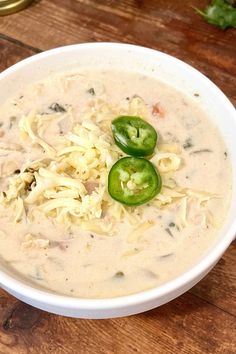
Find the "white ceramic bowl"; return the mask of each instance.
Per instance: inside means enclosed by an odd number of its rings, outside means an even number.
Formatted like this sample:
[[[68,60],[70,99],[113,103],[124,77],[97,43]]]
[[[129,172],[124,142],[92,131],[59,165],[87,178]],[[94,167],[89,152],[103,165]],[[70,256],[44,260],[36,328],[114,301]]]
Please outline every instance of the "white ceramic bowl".
[[[66,296],[58,295],[32,287],[7,269],[0,270],[0,285],[10,293],[25,302],[47,311],[63,315],[82,318],[109,318],[129,315],[145,311],[161,305],[177,297],[189,289],[207,274],[216,263],[233,240],[236,233],[236,150],[236,110],[222,92],[208,79],[194,68],[175,58],[157,51],[132,45],[111,43],[89,43],[69,46],[50,50],[34,56],[20,62],[0,74],[0,104],[6,99],[25,86],[43,78],[52,73],[90,67],[133,71],[142,73],[166,82],[186,94],[192,95],[196,92],[200,93],[199,104],[205,109],[212,120],[217,124],[223,135],[229,150],[229,155],[232,161],[233,175],[232,205],[224,225],[216,241],[205,255],[190,269],[176,278],[156,288],[132,295],[109,299],[83,299]]]

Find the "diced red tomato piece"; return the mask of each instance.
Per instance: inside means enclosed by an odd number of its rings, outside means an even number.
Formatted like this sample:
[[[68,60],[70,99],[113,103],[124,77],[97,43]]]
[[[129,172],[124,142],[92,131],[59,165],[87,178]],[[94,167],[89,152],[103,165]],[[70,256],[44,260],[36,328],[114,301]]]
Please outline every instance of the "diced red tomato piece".
[[[165,112],[163,108],[160,104],[161,103],[157,103],[153,105],[152,110],[152,114],[155,118],[156,117],[164,118],[165,114]]]

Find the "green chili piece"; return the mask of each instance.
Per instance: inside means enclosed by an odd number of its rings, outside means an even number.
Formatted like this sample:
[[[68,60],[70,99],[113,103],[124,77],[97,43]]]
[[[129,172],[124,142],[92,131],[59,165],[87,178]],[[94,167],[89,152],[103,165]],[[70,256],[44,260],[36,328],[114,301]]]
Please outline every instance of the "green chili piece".
[[[157,134],[154,128],[148,123],[139,117],[133,116],[120,116],[112,121],[112,130],[116,145],[124,152],[129,155],[140,157],[149,156],[153,154],[156,145],[157,139]]]
[[[146,203],[152,199],[160,192],[162,184],[161,177],[159,173],[155,167],[151,162],[147,160],[142,158],[132,157],[124,157],[116,162],[112,167],[109,173],[108,180],[108,190],[111,197],[121,203],[131,206],[137,206]]]

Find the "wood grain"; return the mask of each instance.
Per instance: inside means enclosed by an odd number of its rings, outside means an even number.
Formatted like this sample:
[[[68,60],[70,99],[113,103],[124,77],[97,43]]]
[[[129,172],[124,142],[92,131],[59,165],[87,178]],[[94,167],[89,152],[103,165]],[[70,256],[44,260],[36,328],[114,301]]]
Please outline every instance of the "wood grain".
[[[225,311],[232,314],[236,317],[236,241],[234,241],[227,251],[218,263],[208,275],[197,285],[190,292],[206,300],[210,303],[215,305]]]
[[[185,1],[185,6],[181,0],[176,1],[156,0],[126,0],[122,1],[110,0],[76,0],[72,1],[64,0],[43,0],[35,2],[35,5],[19,13],[1,18],[0,32],[38,49],[44,50],[63,45],[83,42],[100,41],[115,41],[139,44],[160,50],[184,60],[203,72],[217,84],[231,99],[236,105],[236,87],[234,83],[234,78],[236,74],[236,46],[232,44],[236,42],[236,31],[232,29],[224,31],[209,25],[199,16],[195,12],[193,7],[203,8],[207,4],[208,0]]]
[[[200,354],[204,353],[215,354],[234,354],[236,350],[235,338],[236,334],[236,324],[235,317],[227,314],[216,307],[188,293],[168,304],[154,310],[133,317],[108,320],[77,320],[49,314],[30,307],[22,303],[18,303],[13,299],[4,294],[0,298],[0,305],[3,309],[0,316],[0,321],[3,325],[0,334],[0,354],[10,354],[15,353],[19,354],[38,353],[42,354],[55,353],[62,354],[67,353],[100,354],[109,353],[124,354],[129,353],[172,354],[177,352],[183,354]]]
[[[166,305],[146,313],[127,318],[95,321],[71,319],[49,314],[22,303],[0,289],[0,354],[72,354],[114,354],[140,353],[181,354],[236,354],[236,241],[234,241],[217,265],[202,281],[187,293]],[[43,50],[62,45],[75,43],[97,41],[116,41],[133,43],[155,48],[176,56],[199,69],[214,81],[228,96],[236,105],[236,87],[235,83],[236,69],[236,30],[222,31],[204,22],[194,11],[192,7],[204,7],[209,0],[187,1],[173,0],[126,0],[122,1],[108,0],[54,0],[41,0],[18,14],[0,18],[0,71],[20,60]]]
[[[12,65],[23,59],[35,54],[35,52],[27,47],[23,47],[19,44],[12,41],[10,41],[4,37],[4,38],[0,36],[0,72],[6,69]]]

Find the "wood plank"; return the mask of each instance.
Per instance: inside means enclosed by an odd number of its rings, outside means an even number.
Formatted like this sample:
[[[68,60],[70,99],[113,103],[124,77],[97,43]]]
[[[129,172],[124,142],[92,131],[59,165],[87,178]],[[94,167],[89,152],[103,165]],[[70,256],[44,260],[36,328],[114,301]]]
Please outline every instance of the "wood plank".
[[[235,241],[218,264],[207,277],[194,288],[190,291],[204,299],[230,313],[236,315],[236,254]],[[32,51],[34,50],[23,47],[19,44],[9,42],[5,39],[0,39],[0,71],[20,60],[35,53]]]
[[[178,352],[182,354],[232,354],[236,351],[236,243],[235,241],[211,273],[189,292],[168,304],[149,312],[128,318],[96,321],[70,319],[49,314],[26,305],[4,292],[0,289],[0,354],[36,354],[53,353],[57,354],[80,353],[113,354],[139,353],[172,354]],[[194,13],[192,6],[204,7],[209,0],[187,1],[176,0],[171,1],[157,0],[125,0],[121,1],[109,0],[76,0],[72,1],[62,0],[40,0],[26,10],[14,15],[0,18],[0,52],[0,71],[16,62],[41,50],[67,44],[96,41],[116,41],[140,44],[164,51],[188,62],[210,77],[230,98],[236,105],[236,88],[235,84],[236,68],[236,30],[222,31],[206,23]]]
[[[177,352],[181,354],[234,354],[236,350],[236,318],[211,305],[189,293],[182,296],[166,305],[149,312],[127,318],[107,320],[80,320],[52,315],[16,301],[1,290],[0,295],[0,322],[1,326],[0,337],[0,353],[9,354],[47,353],[62,354],[76,353],[91,354],[125,354],[129,353],[172,354]]]
[[[18,44],[15,43],[3,38],[2,39],[0,35],[0,72],[12,65],[23,59],[35,54],[33,50],[26,47],[22,47],[22,45],[18,43]]]
[[[193,6],[203,8],[208,2],[207,0],[191,1],[184,6],[181,0],[176,1],[128,0],[121,1],[103,0],[98,2],[94,0],[77,0],[73,1],[61,0],[52,1],[48,0],[41,0],[22,12],[10,16],[2,17],[0,25],[0,33],[13,37],[29,45],[43,50],[67,44],[96,41],[115,41],[139,44],[157,49],[178,57],[199,69],[216,83],[236,105],[236,87],[234,83],[234,78],[236,74],[236,63],[234,59],[236,55],[236,32],[232,29],[223,31],[204,22],[202,18],[195,13]],[[43,27],[43,31],[38,30]]]
[[[232,314],[236,317],[236,240],[235,240],[218,263],[208,275],[191,290],[191,294],[192,293],[206,300],[210,303],[214,304],[225,311]]]

